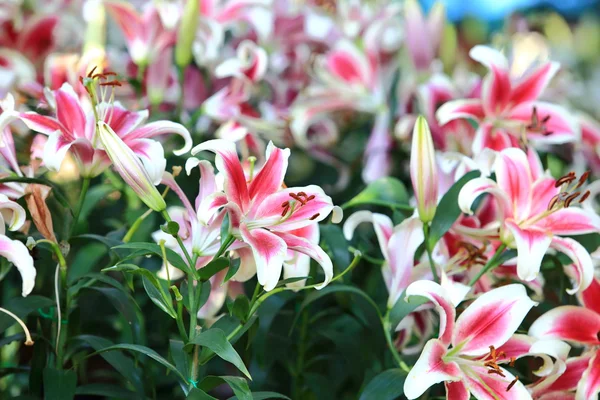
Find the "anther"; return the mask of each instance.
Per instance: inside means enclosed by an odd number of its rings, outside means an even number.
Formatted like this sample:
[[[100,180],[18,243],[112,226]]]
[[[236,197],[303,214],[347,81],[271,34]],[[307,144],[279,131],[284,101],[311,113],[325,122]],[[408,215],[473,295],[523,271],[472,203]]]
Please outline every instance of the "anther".
[[[560,195],[561,194],[558,194],[553,197],[552,198],[549,203],[548,206],[547,210],[549,211],[553,209],[558,202]]]
[[[579,204],[580,203],[584,202],[590,195],[592,193],[588,190],[585,192],[584,193],[579,200]]]
[[[572,201],[576,199],[581,193],[580,192],[576,192],[568,196],[565,200],[564,205],[565,207],[569,207]]]
[[[510,367],[514,367],[516,359],[514,358],[516,357],[511,357],[510,360],[509,365]]]
[[[90,78],[92,77],[94,73],[97,68],[97,64],[96,66],[94,66],[92,70],[88,73],[87,77]]]
[[[519,379],[517,375],[514,380],[509,384],[506,390],[507,392],[517,383]]]
[[[283,208],[287,206],[289,206],[289,202],[288,201],[284,201],[281,205],[282,209]]]
[[[496,374],[502,376],[500,377],[505,377],[504,373],[502,371],[493,369],[489,369],[491,370],[488,370],[488,374]]]
[[[314,214],[311,218],[310,216],[309,220],[314,220],[319,217],[319,215],[321,214],[318,213]]]
[[[576,189],[582,186],[587,180],[590,174],[590,173],[589,169],[588,171],[584,172],[581,176],[576,187],[574,188]]]
[[[573,172],[569,172],[568,174],[558,179],[555,183],[555,187],[557,188],[564,184],[565,183],[569,183],[575,180],[576,178],[575,173]]]

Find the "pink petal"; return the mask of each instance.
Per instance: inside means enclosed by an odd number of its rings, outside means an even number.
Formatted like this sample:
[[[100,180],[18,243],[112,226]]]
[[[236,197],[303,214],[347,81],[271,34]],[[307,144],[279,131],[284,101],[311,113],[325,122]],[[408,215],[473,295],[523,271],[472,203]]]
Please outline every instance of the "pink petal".
[[[529,166],[531,171],[532,180],[535,182],[536,181],[544,176],[545,171],[542,164],[538,154],[533,148],[529,147],[527,150],[527,157],[529,162]]]
[[[142,22],[140,16],[133,7],[133,6],[125,2],[117,1],[110,1],[106,0],[104,3],[108,11],[115,20],[118,25],[123,32],[127,41],[131,42],[140,34]]]
[[[481,97],[482,97],[483,107],[487,115],[493,116],[502,114],[506,108],[509,102],[509,98],[511,91],[511,84],[508,70],[503,69],[496,66],[492,66],[489,73],[485,77],[483,81]]]
[[[67,132],[75,138],[85,138],[86,124],[87,119],[80,103],[77,95],[71,85],[65,82],[61,87],[61,88],[55,91],[54,94],[56,101],[56,109],[58,121],[66,128],[65,134]]]
[[[409,399],[415,399],[422,395],[428,388],[437,383],[448,381],[460,381],[461,373],[460,367],[454,362],[445,362],[443,359],[447,352],[447,347],[441,340],[431,339],[425,346],[419,358],[408,374],[404,383],[404,395]]]
[[[321,188],[315,185],[311,185],[304,187],[296,187],[284,189],[270,195],[265,198],[248,217],[256,221],[256,224],[267,226],[272,230],[283,231],[287,231],[297,229],[310,224],[314,221],[321,221],[327,217],[333,210],[333,206],[331,198],[325,194]],[[304,198],[315,196],[312,200],[308,201],[303,205],[292,197],[302,192],[306,195]],[[282,215],[285,210],[283,206],[284,202],[289,202],[290,206],[288,212],[285,216]]]
[[[519,284],[512,284],[495,289],[480,296],[463,312],[457,320],[452,339],[453,347],[461,347],[460,354],[470,356],[479,356],[487,354],[490,346],[499,347],[508,341],[519,326],[531,308],[536,305],[527,295],[525,287]]]
[[[389,293],[388,306],[392,308],[401,294],[408,286],[411,280],[412,269],[415,264],[415,254],[418,248],[424,242],[423,223],[417,218],[413,217],[407,219],[394,229],[394,232],[387,245],[388,262],[391,275],[391,281],[388,289]]]
[[[258,281],[263,286],[265,291],[269,291],[273,289],[279,280],[287,250],[286,242],[276,235],[264,229],[258,228],[249,231],[245,224],[240,224],[240,232],[244,241],[251,247],[256,266]]]
[[[455,100],[444,103],[436,112],[436,117],[440,125],[444,125],[453,120],[468,118],[478,121],[482,120],[486,116],[480,99],[466,99],[464,100]]]
[[[523,228],[517,225],[513,219],[505,220],[505,227],[510,231],[514,238],[516,245],[518,257],[517,260],[517,273],[520,279],[527,281],[535,279],[539,273],[542,260],[548,249],[552,241],[552,232],[533,227],[527,228]]]
[[[249,195],[253,204],[259,205],[265,198],[281,189],[287,168],[288,164],[288,160],[290,153],[289,149],[281,149],[274,146],[270,141],[267,150],[267,160],[260,171],[256,174],[249,187]]]
[[[594,311],[600,316],[600,282],[597,278],[592,280],[591,285],[580,294],[580,300],[583,305],[587,308]]]
[[[135,112],[129,111],[116,102],[112,107],[103,109],[102,112],[106,115],[105,122],[110,125],[113,130],[124,140],[128,140],[128,135],[136,128],[142,124],[147,120],[149,114],[147,110]]]
[[[71,139],[68,140],[75,140],[69,134],[64,126],[57,120],[53,118],[45,116],[40,115],[34,112],[25,112],[23,113],[19,113],[18,116],[25,124],[28,128],[32,130],[46,135],[50,135],[57,131],[65,132],[63,133]]]
[[[454,326],[456,311],[446,291],[438,284],[431,281],[419,280],[409,285],[405,292],[406,294],[406,301],[409,301],[410,296],[422,296],[428,298],[434,305],[440,317],[439,336],[440,341],[446,345],[450,343]]]
[[[68,141],[63,135],[61,131],[56,131],[50,135],[45,145],[44,144],[43,159],[44,163],[47,168],[53,171],[59,171],[65,156],[74,142]]]
[[[249,246],[237,249],[236,252],[239,256],[240,262],[240,266],[238,270],[232,279],[238,282],[245,282],[252,278],[256,273],[256,265],[252,250]]]
[[[594,278],[594,266],[590,255],[584,247],[578,242],[570,238],[561,238],[555,236],[552,240],[551,247],[567,255],[573,262],[574,277],[575,283],[573,289],[567,289],[568,294],[573,294],[588,287]]]
[[[387,248],[388,242],[393,232],[393,224],[390,218],[383,214],[375,213],[365,210],[352,213],[346,220],[343,227],[343,231],[345,238],[349,241],[352,239],[354,232],[359,224],[367,222],[368,223],[372,223],[377,237],[379,246],[383,256],[387,259]]]
[[[358,50],[350,41],[342,40],[337,43],[335,48],[325,56],[325,60],[328,71],[342,81],[352,84],[358,84],[367,88],[371,86],[372,82],[371,69],[363,53]]]
[[[35,63],[41,62],[46,55],[52,50],[55,44],[54,35],[54,31],[59,22],[59,17],[55,14],[42,17],[33,17],[28,20],[20,36],[18,45],[22,53]]]
[[[569,358],[566,362],[566,369],[551,385],[545,388],[543,392],[558,392],[575,390],[582,378],[582,376],[590,364],[591,355],[589,353],[578,357]]]
[[[600,348],[595,350],[590,360],[588,368],[584,372],[580,379],[577,387],[576,398],[578,400],[582,400],[598,398],[598,394],[600,393]]]
[[[572,306],[561,306],[551,310],[540,317],[534,322],[529,330],[529,335],[540,338],[554,338],[583,344],[594,345],[600,344],[600,340],[597,333],[600,332],[600,315],[593,311],[582,307]]]
[[[515,137],[502,128],[494,126],[492,123],[486,122],[482,122],[476,131],[474,139],[473,137],[472,150],[473,154],[478,154],[485,149],[490,149],[498,152],[510,147],[514,147],[517,141]]]
[[[568,207],[570,208],[564,208],[554,212],[541,220],[535,226],[552,231],[555,235],[578,235],[590,233],[594,233],[600,231],[600,217],[596,214],[580,208]]]
[[[307,239],[289,232],[272,232],[284,240],[288,250],[292,250],[306,255],[318,262],[323,270],[325,277],[324,282],[314,288],[318,290],[326,286],[331,280],[333,276],[333,266],[330,258],[321,248],[318,244]],[[312,226],[316,226],[315,222]]]
[[[461,381],[455,382],[445,382],[446,394],[446,398],[454,400],[470,400],[470,393],[465,383]]]
[[[471,209],[472,205],[479,196],[485,193],[491,193],[496,199],[498,201],[499,209],[503,214],[505,218],[512,217],[512,206],[507,195],[499,187],[496,182],[488,178],[475,178],[465,184],[459,193],[458,202],[460,209],[465,213],[469,215],[474,214]]]
[[[189,131],[182,125],[178,123],[162,120],[164,121],[155,121],[135,129],[126,136],[126,140],[129,140],[139,138],[151,138],[155,136],[167,134],[176,134],[182,137],[185,142],[182,148],[172,151],[176,155],[181,155],[190,151],[192,147],[192,140]]]
[[[390,152],[394,144],[389,131],[390,117],[390,113],[387,110],[377,113],[374,124],[367,143],[364,153],[365,160],[362,175],[363,181],[368,183],[389,175],[391,168],[391,161]]]
[[[515,148],[509,148],[502,151],[497,155],[495,165],[496,178],[498,185],[507,195],[512,205],[514,212],[513,217],[516,218],[526,215],[529,209],[532,181],[531,173],[527,156],[521,149]]]
[[[204,198],[201,202],[199,206],[197,206],[197,213],[199,218],[202,223],[208,224],[218,210],[225,206],[229,202],[226,195],[221,192],[214,192]]]
[[[552,198],[560,192],[560,188],[556,188],[555,185],[556,180],[550,177],[546,177],[536,180],[531,190],[532,192],[531,205],[529,211],[529,215],[536,216],[541,214],[547,211]]]
[[[536,100],[548,85],[550,81],[554,76],[560,67],[559,63],[553,62],[547,62],[539,67],[528,75],[528,76],[516,85],[514,87],[511,94],[510,100],[512,104],[519,104],[525,102]]]
[[[575,119],[561,106],[549,103],[535,101],[537,102],[528,102],[519,104],[512,108],[507,118],[514,121],[520,121],[526,126],[532,124],[532,115],[534,107],[537,109],[538,125],[545,118],[550,117],[545,123],[546,131],[551,133],[543,134],[530,130],[526,133],[528,138],[537,142],[542,143],[560,144],[574,141],[578,130],[575,123]]]
[[[196,213],[189,200],[171,173],[167,172],[164,172],[160,183],[170,188],[177,195],[187,211],[190,217],[194,216],[195,218]]]
[[[12,240],[3,235],[0,235],[0,256],[4,257],[15,266],[21,275],[22,279],[22,296],[24,297],[30,294],[35,284],[36,271],[34,266],[34,262],[26,246],[21,242]]]
[[[507,360],[513,357],[516,359],[528,354],[532,345],[536,340],[536,339],[524,334],[513,334],[504,344],[497,349],[497,353],[503,352]]]
[[[225,191],[229,199],[237,204],[243,213],[247,211],[250,202],[245,175],[237,155],[234,143],[218,139],[205,141],[192,149],[192,156],[203,150],[213,151],[216,155],[215,162],[217,169],[225,174]]]
[[[406,37],[406,42],[410,57],[414,65],[417,70],[423,70],[428,68],[435,57],[433,44],[432,44],[425,19],[420,4],[415,0],[408,0],[404,6],[405,13],[404,20],[406,27],[405,33]]]
[[[468,378],[465,382],[469,390],[474,397],[479,400],[522,400],[531,398],[530,394],[522,382],[518,381],[512,386],[510,390],[507,390],[508,386],[515,378],[511,373],[504,369],[500,368],[505,377],[502,377],[496,374],[489,374],[487,368],[478,366],[470,367]]]
[[[211,195],[217,191],[217,184],[215,179],[214,168],[207,160],[203,160],[199,162],[200,175],[199,188],[198,194],[195,201],[195,205],[196,209],[199,209],[200,205],[204,199]]]

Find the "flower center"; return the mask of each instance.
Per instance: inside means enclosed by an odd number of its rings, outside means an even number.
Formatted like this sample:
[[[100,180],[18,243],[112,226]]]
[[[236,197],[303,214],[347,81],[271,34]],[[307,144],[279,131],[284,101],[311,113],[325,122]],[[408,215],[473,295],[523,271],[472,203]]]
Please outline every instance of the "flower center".
[[[486,358],[490,357],[488,361],[484,362],[484,366],[488,369],[488,374],[496,374],[502,377],[506,377],[501,369],[498,364],[499,360],[506,357],[505,351],[497,352],[494,346],[489,346],[490,352]],[[518,376],[508,384],[506,391],[508,391],[516,384],[518,380]],[[509,360],[509,366],[513,367],[516,359],[512,356]]]
[[[552,115],[546,115],[545,117],[541,118],[538,116],[537,107],[534,106],[532,110],[531,119],[531,123],[526,126],[526,130],[532,132],[539,133],[545,136],[551,135],[553,132],[548,130],[546,124],[550,119]]]
[[[286,220],[292,216],[294,212],[304,206],[315,198],[315,195],[308,195],[303,191],[296,193],[289,193],[289,196],[293,199],[285,201],[281,204],[282,209],[283,209],[281,214],[282,218],[282,222]],[[317,213],[308,219],[312,220],[316,219],[320,215],[321,214]]]
[[[462,260],[462,264],[468,269],[474,265],[483,265],[487,262],[488,258],[485,254],[486,246],[485,244],[480,248],[469,242],[461,241],[459,243],[460,249],[466,251],[466,257]]]
[[[103,121],[109,125],[112,119],[114,108],[113,106],[115,97],[114,88],[122,86],[121,82],[116,78],[117,74],[110,71],[95,73],[97,65],[84,77],[80,77],[80,81],[86,90],[90,97],[96,122]],[[108,104],[108,106],[99,106],[102,104]]]

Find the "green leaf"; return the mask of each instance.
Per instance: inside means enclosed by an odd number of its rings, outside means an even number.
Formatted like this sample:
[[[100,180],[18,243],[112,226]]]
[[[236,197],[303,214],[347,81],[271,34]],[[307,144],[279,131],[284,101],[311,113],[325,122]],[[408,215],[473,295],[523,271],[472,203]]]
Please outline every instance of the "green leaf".
[[[87,239],[97,241],[104,244],[110,249],[118,246],[122,244],[122,241],[111,237],[104,236],[93,234],[82,234],[80,235],[74,236],[70,239],[72,240]]]
[[[215,260],[213,260],[203,267],[197,271],[197,275],[201,281],[206,281],[219,272],[229,266],[229,259],[224,257],[220,257]]]
[[[27,297],[16,297],[12,299],[5,305],[2,307],[17,315],[19,318],[24,319],[30,314],[36,310],[54,306],[56,302],[46,297],[35,295],[31,295]],[[0,313],[0,332],[4,331],[15,324],[17,322],[12,318],[4,313]]]
[[[92,211],[98,203],[107,198],[108,195],[116,191],[112,185],[106,184],[94,186],[87,192],[79,217],[79,220],[82,221],[86,220]]]
[[[238,271],[241,264],[241,260],[240,258],[236,258],[234,259],[230,259],[230,263],[229,268],[223,281],[223,283],[228,282],[237,272]]]
[[[245,295],[241,294],[235,300],[233,304],[231,314],[242,321],[246,321],[250,308],[250,304],[249,300]]]
[[[123,244],[113,247],[113,249],[124,249],[145,250],[139,253],[138,255],[154,254],[162,259],[162,251],[159,245],[151,243],[140,242],[136,243],[129,243]],[[187,274],[191,274],[195,276],[195,272],[190,270],[189,267],[180,255],[168,248],[165,248],[166,252],[167,258],[170,264],[176,268],[181,270]]]
[[[190,392],[186,398],[186,399],[191,400],[217,400],[217,399],[209,395],[200,389],[195,388],[190,391]]]
[[[99,353],[102,358],[114,368],[118,372],[130,382],[132,383],[137,393],[142,394],[144,393],[144,387],[135,363],[129,358],[120,353],[114,352],[109,352],[107,353]],[[113,344],[111,341],[101,337],[90,335],[81,335],[73,338],[73,340],[80,340],[92,347],[96,351],[111,347]]]
[[[159,363],[176,374],[182,381],[187,382],[186,377],[182,374],[181,374],[177,368],[153,350],[145,346],[132,344],[117,344],[96,351],[96,352],[91,354],[90,356],[107,352],[119,350],[127,350],[140,353],[145,355],[151,358]]]
[[[254,400],[279,399],[290,400],[292,400],[290,398],[282,394],[281,394],[274,392],[265,391],[261,392],[251,392],[252,398]],[[234,396],[228,399],[229,400],[239,400],[238,396]]]
[[[393,400],[399,398],[403,393],[403,387],[407,374],[402,369],[389,369],[377,375],[370,381],[362,392],[359,400]]]
[[[170,293],[166,292],[154,274],[146,269],[137,267],[136,265],[124,263],[115,265],[115,266],[103,269],[102,272],[118,271],[140,275],[142,278],[142,282],[145,290],[152,302],[162,310],[173,318],[177,318],[176,312],[173,306],[172,299]]]
[[[91,384],[83,385],[76,388],[75,394],[79,395],[94,396],[99,396],[113,398],[127,399],[139,397],[136,393],[129,390],[125,388],[112,384],[104,383],[93,383]]]
[[[462,188],[466,183],[480,175],[480,171],[471,171],[458,180],[441,199],[437,207],[436,212],[430,226],[428,246],[431,250],[441,238],[451,227],[461,214],[462,212],[459,207],[458,202],[458,196]]]
[[[202,332],[194,338],[191,342],[186,345],[186,349],[190,349],[194,345],[198,345],[203,346],[211,350],[221,358],[233,364],[245,375],[250,379],[252,379],[250,374],[239,355],[228,340],[226,334],[220,329],[212,328]]]
[[[342,229],[339,225],[329,224],[323,224],[319,226],[322,241],[332,257],[332,260],[336,266],[348,266],[351,261],[351,255],[348,249],[348,243],[343,234]]]
[[[88,289],[96,291],[102,294],[108,298],[116,309],[126,320],[131,327],[134,324],[139,324],[137,316],[137,312],[140,311],[139,307],[133,298],[127,293],[119,289],[113,288],[92,286],[87,288]]]
[[[396,327],[402,320],[404,318],[418,307],[423,304],[425,304],[428,300],[427,298],[420,296],[410,296],[410,302],[405,302],[405,296],[404,291],[398,299],[390,311],[389,316],[390,329],[395,329]]]
[[[71,370],[58,370],[50,367],[46,367],[43,372],[44,392],[44,400],[70,400],[74,398],[76,389],[77,380],[77,376],[75,372]]]
[[[345,209],[362,205],[379,205],[393,207],[408,205],[408,193],[403,183],[397,179],[390,177],[384,177],[368,184],[366,188],[353,198],[341,207]]]
[[[180,228],[178,223],[174,221],[170,221],[165,224],[160,226],[160,229],[164,232],[174,237],[177,237]]]
[[[364,299],[373,307],[380,319],[381,319],[381,314],[377,305],[366,293],[359,289],[353,286],[339,284],[335,284],[337,285],[328,286],[318,291],[311,292],[304,300],[301,304],[299,311],[297,312],[296,321],[298,317],[304,309],[314,302],[330,294],[337,293],[345,293],[354,294]]]
[[[236,397],[241,400],[253,400],[253,398],[247,382],[244,378],[240,377],[230,376],[206,376],[198,386],[201,389],[205,391],[209,391],[222,384],[225,383],[229,385],[233,391]]]
[[[184,344],[182,341],[170,339],[169,343],[169,347],[171,358],[174,361],[175,365],[182,375],[186,375],[190,372],[189,362],[190,358],[188,354],[184,350]]]

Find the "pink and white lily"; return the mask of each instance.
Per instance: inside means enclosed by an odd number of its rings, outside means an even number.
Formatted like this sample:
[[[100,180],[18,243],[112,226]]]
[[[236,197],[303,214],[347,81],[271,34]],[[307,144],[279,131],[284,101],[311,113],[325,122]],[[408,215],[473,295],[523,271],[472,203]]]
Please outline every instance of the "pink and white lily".
[[[24,122],[30,129],[48,136],[44,151],[43,161],[47,168],[54,171],[59,170],[68,151],[74,156],[80,167],[81,175],[85,177],[95,177],[110,165],[110,161],[98,142],[96,128],[96,114],[106,123],[143,163],[149,174],[151,181],[158,185],[166,165],[163,146],[152,138],[160,135],[174,133],[184,137],[185,143],[182,148],[173,152],[178,155],[188,152],[192,146],[191,136],[183,125],[169,121],[158,121],[145,124],[148,114],[147,110],[136,112],[129,111],[119,104],[100,103],[96,106],[96,113],[86,108],[80,101],[72,86],[66,83],[50,95],[48,101],[53,107],[55,116],[47,116],[32,112],[20,112],[13,109],[5,110],[3,115],[5,124],[12,119],[18,119]]]
[[[468,400],[471,395],[478,399],[527,399],[531,397],[525,386],[500,364],[511,361],[504,355],[496,350],[506,343],[517,329],[531,308],[536,305],[527,295],[524,287],[518,284],[514,284],[495,289],[482,295],[469,305],[455,321],[456,311],[447,293],[439,284],[429,281],[416,281],[406,289],[407,301],[413,296],[424,296],[433,303],[440,316],[440,328],[438,338],[429,341],[405,380],[404,393],[408,399],[416,399],[434,384],[444,382],[446,386],[446,399]]]
[[[589,350],[580,357],[571,360],[571,368],[568,375],[564,375],[551,385],[542,387],[545,390],[537,390],[543,394],[550,392],[576,390],[575,399],[580,400],[597,398],[600,391],[600,280],[594,279],[587,289],[580,293],[579,298],[582,306],[560,306],[553,309],[544,314],[535,321],[530,328],[529,335],[539,338],[551,338],[563,340],[574,344],[587,346]]]
[[[331,198],[324,193],[322,189],[314,185],[303,187],[283,188],[283,182],[290,153],[288,149],[280,149],[270,143],[267,148],[265,165],[254,177],[252,173],[248,183],[235,148],[235,143],[218,139],[205,142],[192,149],[192,154],[207,150],[216,153],[215,162],[218,170],[224,175],[224,192],[214,194],[206,198],[200,206],[199,213],[204,220],[211,218],[221,208],[227,209],[231,226],[231,234],[248,245],[252,252],[259,283],[268,291],[273,289],[279,280],[288,249],[308,255],[320,264],[325,274],[325,281],[316,288],[322,288],[331,280],[333,273],[332,263],[329,257],[320,247],[301,236],[294,234],[295,230],[300,229],[326,218],[334,209]]]
[[[34,266],[34,262],[27,248],[23,243],[11,239],[5,235],[5,222],[11,232],[19,229],[25,224],[26,212],[21,206],[4,195],[0,193],[0,255],[12,263],[17,269],[21,275],[22,281],[22,296],[25,297],[31,293],[35,284],[36,271]]]
[[[549,143],[553,144],[571,142],[577,138],[579,133],[577,126],[567,111],[560,106],[537,100],[558,70],[559,64],[552,62],[546,62],[534,68],[524,77],[511,77],[509,61],[502,53],[489,47],[478,45],[470,50],[470,57],[484,65],[490,70],[483,80],[481,99],[454,100],[446,103],[435,113],[441,126],[453,120],[466,118],[474,120],[479,124],[473,144],[473,153],[477,153],[484,148],[499,150],[509,147],[518,147],[522,140],[531,140],[537,143]]]
[[[104,3],[108,13],[112,16],[124,35],[130,55],[135,64],[139,66],[146,66],[153,63],[165,48],[173,45],[175,41],[176,32],[165,28],[157,10],[152,4],[148,4],[143,13],[139,13],[132,5],[124,1],[112,0],[106,0]]]
[[[472,214],[471,206],[482,193],[489,193],[495,198],[497,206],[497,220],[481,228],[480,235],[501,239],[507,246],[517,249],[517,273],[520,278],[527,281],[535,279],[539,273],[542,259],[550,247],[569,256],[573,261],[575,285],[567,292],[574,293],[589,286],[593,277],[593,264],[590,256],[583,246],[573,239],[561,237],[563,235],[575,235],[596,232],[600,229],[600,217],[592,212],[573,206],[578,198],[583,199],[584,193],[580,188],[585,182],[586,177],[577,179],[574,173],[557,180],[544,173],[536,153],[530,150],[528,154],[517,148],[508,148],[498,153],[495,162],[496,182],[488,178],[482,177],[471,180],[462,189],[457,200],[462,211],[468,214]]]
[[[425,19],[422,9],[417,0],[407,0],[404,5],[405,40],[410,58],[414,67],[418,71],[427,71],[436,57],[442,37],[442,32],[444,27],[445,15],[445,10],[442,2],[436,2]]]

